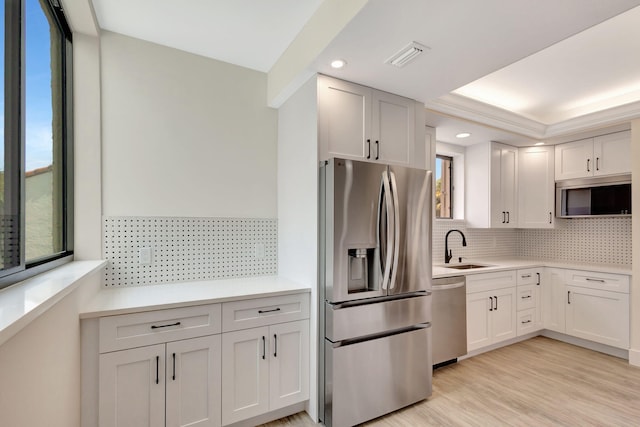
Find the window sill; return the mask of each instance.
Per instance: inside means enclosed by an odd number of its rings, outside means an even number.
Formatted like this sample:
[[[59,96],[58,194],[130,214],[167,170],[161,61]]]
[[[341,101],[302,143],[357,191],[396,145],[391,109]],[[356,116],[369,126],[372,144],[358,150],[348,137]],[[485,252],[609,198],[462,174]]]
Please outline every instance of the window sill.
[[[96,261],[74,261],[48,271],[6,288],[0,291],[0,345],[2,345],[22,329],[80,286],[82,278],[102,269],[108,262],[104,260]]]

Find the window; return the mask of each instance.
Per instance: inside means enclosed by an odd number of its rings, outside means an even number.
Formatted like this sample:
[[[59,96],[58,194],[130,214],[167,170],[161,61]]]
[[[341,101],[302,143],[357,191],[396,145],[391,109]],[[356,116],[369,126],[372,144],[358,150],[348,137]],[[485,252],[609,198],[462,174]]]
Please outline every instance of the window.
[[[0,62],[3,73],[0,89],[3,121],[0,125],[2,148],[0,152],[0,236],[2,240],[0,252],[0,288],[69,260],[72,254],[72,211],[71,68],[71,33],[57,0],[5,0],[0,10],[0,35],[3,52]]]
[[[453,157],[438,155],[436,156],[435,177],[435,202],[436,218],[447,219],[452,219],[453,217],[452,201],[453,187],[452,183],[453,161]]]

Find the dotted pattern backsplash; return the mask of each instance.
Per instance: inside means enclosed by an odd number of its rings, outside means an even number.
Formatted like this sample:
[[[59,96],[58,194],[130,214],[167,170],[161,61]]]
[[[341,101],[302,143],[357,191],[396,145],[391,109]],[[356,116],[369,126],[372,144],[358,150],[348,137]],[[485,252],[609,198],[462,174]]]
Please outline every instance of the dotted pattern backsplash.
[[[133,217],[103,217],[103,257],[109,261],[104,274],[105,287],[134,286],[202,280],[269,275],[277,274],[277,219],[225,218]],[[140,264],[140,252],[141,248],[151,248],[151,261],[149,265]]]
[[[433,225],[432,257],[434,264],[440,264],[444,263],[445,240],[446,233],[452,229],[458,229],[464,233],[467,241],[467,246],[463,247],[461,243],[461,236],[457,233],[452,233],[449,237],[449,247],[452,251],[453,259],[456,263],[459,257],[463,257],[463,262],[468,259],[498,256],[507,256],[512,257],[517,254],[519,246],[518,241],[518,232],[514,229],[476,229],[466,228],[464,220],[436,220]]]
[[[521,256],[543,259],[572,262],[623,265],[632,265],[632,217],[621,217],[619,218],[594,218],[556,219],[555,229],[526,229],[518,230],[520,243],[518,251]]]
[[[449,238],[449,245],[455,261],[462,255],[463,260],[499,256],[511,257],[516,256],[526,257],[535,259],[582,263],[606,264],[632,266],[632,240],[631,217],[621,217],[619,218],[594,218],[556,219],[555,229],[467,229],[463,220],[448,220],[434,221],[433,231],[432,256],[434,264],[444,264],[444,239],[447,232],[452,229],[459,229],[465,234],[468,246],[462,248],[461,237],[456,233],[452,233]]]

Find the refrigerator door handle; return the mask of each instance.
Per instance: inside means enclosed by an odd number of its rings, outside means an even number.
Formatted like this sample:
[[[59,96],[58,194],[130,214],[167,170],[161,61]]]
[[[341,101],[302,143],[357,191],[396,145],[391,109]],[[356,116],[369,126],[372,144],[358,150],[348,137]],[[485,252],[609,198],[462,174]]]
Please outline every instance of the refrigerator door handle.
[[[381,182],[379,203],[378,224],[378,236],[380,247],[380,261],[383,274],[381,288],[385,290],[389,288],[389,284],[391,273],[391,267],[393,251],[392,231],[390,227],[393,225],[393,214],[389,176],[387,171],[383,171]],[[382,217],[383,202],[384,204],[386,225],[383,230]],[[386,231],[385,236],[381,235]]]
[[[393,210],[393,221],[392,225],[393,235],[393,263],[391,271],[391,277],[389,286],[389,290],[395,288],[396,275],[398,266],[399,258],[400,237],[399,204],[397,186],[395,175],[392,171],[389,172],[391,180],[390,179]]]

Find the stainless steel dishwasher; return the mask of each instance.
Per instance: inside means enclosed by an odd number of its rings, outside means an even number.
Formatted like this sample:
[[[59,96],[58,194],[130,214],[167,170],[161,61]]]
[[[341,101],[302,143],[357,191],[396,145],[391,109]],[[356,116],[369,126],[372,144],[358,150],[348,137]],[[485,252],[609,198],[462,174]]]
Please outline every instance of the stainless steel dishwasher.
[[[433,279],[432,284],[432,345],[433,365],[443,365],[457,361],[457,358],[467,353],[466,318],[466,282],[464,276]]]

